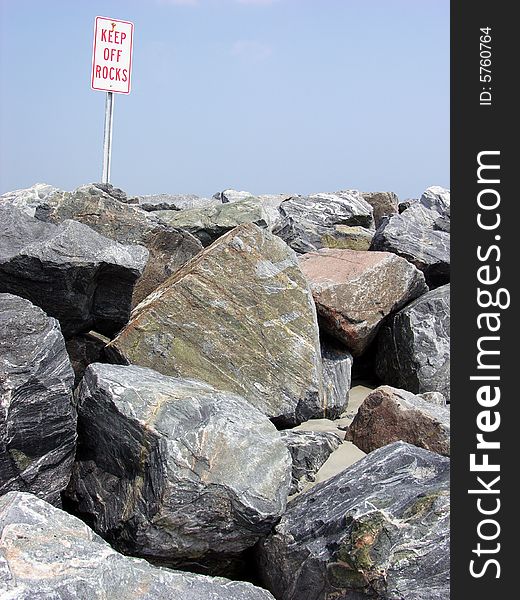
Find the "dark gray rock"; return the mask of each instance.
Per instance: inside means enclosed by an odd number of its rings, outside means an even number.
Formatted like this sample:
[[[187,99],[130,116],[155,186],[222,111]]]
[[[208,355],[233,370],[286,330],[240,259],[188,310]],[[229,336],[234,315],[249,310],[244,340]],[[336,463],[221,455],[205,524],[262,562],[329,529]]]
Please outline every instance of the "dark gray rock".
[[[387,386],[380,386],[371,392],[362,403],[348,431],[347,438],[366,453],[396,441],[404,441],[414,445],[446,456],[450,456],[450,412],[446,407],[437,405],[407,391]]]
[[[446,600],[449,596],[450,539],[449,524],[449,459],[403,442],[396,442],[373,452],[339,474],[295,498],[278,524],[259,548],[259,562],[263,580],[278,600],[329,600],[335,598],[390,600]]]
[[[137,206],[125,203],[107,193],[96,185],[84,185],[72,192],[56,192],[48,197],[48,210],[39,218],[57,223],[67,219],[73,219],[90,227],[100,234],[123,244],[138,244],[146,247],[149,252],[149,260],[135,287],[131,306],[135,306],[202,249],[201,243],[187,232],[173,227],[169,227],[153,215],[140,210]]]
[[[333,419],[338,418],[347,408],[349,397],[349,392],[351,385],[351,375],[353,360],[352,355],[346,350],[330,342],[322,341],[321,348],[323,371],[324,403],[326,409],[325,413],[328,419]]]
[[[416,203],[420,201],[419,200],[415,198],[410,198],[399,202],[398,209],[399,214],[400,214],[409,208],[410,208],[411,205]]]
[[[386,216],[390,216],[399,212],[399,201],[397,195],[392,192],[362,192],[362,196],[366,202],[367,202],[372,206],[375,224],[376,228],[380,225],[382,218]]]
[[[350,248],[351,238],[348,232],[343,232],[341,226],[358,226],[372,229],[374,225],[372,207],[366,202],[357,190],[347,190],[334,193],[321,193],[308,196],[293,196],[281,203],[279,208],[282,218],[280,222],[273,228],[273,232],[280,237],[292,248],[297,252],[304,253],[317,250],[321,248]]]
[[[66,342],[66,348],[75,375],[74,384],[75,389],[81,380],[87,367],[92,363],[107,362],[104,351],[105,347],[110,339],[103,336],[92,331],[88,333],[78,335],[68,339]]]
[[[78,451],[67,495],[78,512],[86,517],[96,531],[124,553],[157,560],[169,566],[180,566],[219,574],[231,572],[239,560],[242,552],[255,544],[262,534],[266,534],[284,511],[290,482],[291,464],[289,454],[273,424],[261,413],[237,395],[219,391],[197,381],[167,377],[146,368],[96,364],[89,367],[76,393],[78,412]]]
[[[144,560],[120,555],[80,520],[27,493],[11,492],[0,499],[0,597],[11,600],[237,600],[274,600],[270,593],[251,584],[155,567]]]
[[[69,480],[76,447],[76,412],[72,403],[72,387],[74,376],[65,348],[65,343],[57,321],[26,300],[10,294],[0,294],[0,495],[12,490],[30,491],[54,504],[60,504],[60,493],[66,486]]]
[[[100,235],[87,226],[72,220],[67,220],[57,225],[40,221],[11,206],[1,205],[0,218],[3,224],[3,233],[0,240],[0,292],[12,293],[28,299],[41,308],[49,315],[58,319],[65,337],[93,329],[110,336],[116,333],[129,319],[131,302],[134,285],[144,268],[149,253],[141,246],[124,246]]]
[[[448,284],[425,294],[391,317],[382,328],[378,337],[378,346],[376,358],[376,373],[384,383],[416,393],[435,391],[440,392],[449,400],[450,396],[450,288]]]
[[[339,436],[332,432],[318,431],[292,430],[284,430],[280,432],[282,439],[287,446],[292,458],[292,482],[289,494],[295,494],[301,491],[307,483],[315,481],[315,475],[328,458],[332,452],[338,448],[342,442]]]
[[[154,195],[146,195],[138,197],[139,207],[148,212],[153,212],[161,210],[172,210],[176,211],[207,207],[222,203],[222,201],[215,198],[208,198],[202,197],[192,194],[158,194]]]
[[[407,259],[424,273],[427,284],[432,288],[448,283],[450,279],[450,228],[449,191],[434,187],[427,189],[419,202],[414,202],[400,214],[392,216],[384,220],[376,232],[372,242],[372,249],[392,252]]]

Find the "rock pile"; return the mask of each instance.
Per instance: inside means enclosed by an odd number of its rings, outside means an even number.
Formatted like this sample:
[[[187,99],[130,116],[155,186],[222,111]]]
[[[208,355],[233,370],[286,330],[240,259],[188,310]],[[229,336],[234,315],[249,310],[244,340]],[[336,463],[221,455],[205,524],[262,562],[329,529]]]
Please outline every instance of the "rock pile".
[[[208,199],[188,194],[133,197],[108,184],[90,184],[68,193],[43,183],[0,196],[4,232],[0,239],[0,562],[0,596],[8,598],[99,599],[331,600],[335,598],[390,600],[443,600],[449,596],[449,257],[450,217],[449,190],[432,186],[419,199],[400,202],[394,193],[347,190],[333,193],[257,195],[228,188]],[[363,386],[352,380],[363,372]]]

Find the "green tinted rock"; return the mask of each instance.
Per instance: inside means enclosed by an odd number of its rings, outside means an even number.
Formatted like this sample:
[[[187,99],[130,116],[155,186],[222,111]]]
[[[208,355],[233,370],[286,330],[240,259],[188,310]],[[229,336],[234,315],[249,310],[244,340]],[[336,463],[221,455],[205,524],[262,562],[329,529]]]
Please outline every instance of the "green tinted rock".
[[[155,215],[171,226],[184,229],[192,234],[200,240],[204,246],[207,246],[224,234],[240,224],[253,223],[261,227],[268,227],[269,217],[261,201],[253,197],[249,197],[235,202],[179,211],[156,211]]]
[[[131,320],[107,348],[118,361],[150,367],[164,374],[199,379],[219,389],[237,392],[270,417],[284,424],[296,424],[313,417],[327,417],[327,411],[323,400],[321,359],[316,312],[309,287],[299,267],[295,254],[282,240],[252,224],[247,224],[236,228],[207,248],[162,285],[133,311]]]

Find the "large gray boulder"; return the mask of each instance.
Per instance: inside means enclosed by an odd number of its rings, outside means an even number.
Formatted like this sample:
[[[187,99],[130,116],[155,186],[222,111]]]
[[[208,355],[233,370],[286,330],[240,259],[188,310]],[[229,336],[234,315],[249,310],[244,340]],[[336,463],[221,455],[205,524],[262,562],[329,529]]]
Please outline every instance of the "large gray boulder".
[[[354,356],[360,356],[365,351],[374,338],[384,318],[428,290],[422,273],[407,261],[391,253],[322,249],[317,252],[310,252],[300,257],[300,265],[310,284],[320,320],[320,325],[326,332],[345,344]]]
[[[328,600],[335,598],[390,600],[446,600],[449,596],[450,541],[449,518],[449,459],[402,442],[396,442],[373,452],[342,472],[292,500],[280,522],[259,548],[259,561],[263,581],[278,600]]]
[[[120,194],[113,195],[115,190],[110,188],[101,189],[97,183],[80,187],[72,192],[56,192],[47,197],[47,207],[36,214],[40,219],[58,223],[66,219],[72,219],[87,225],[102,235],[123,244],[137,244],[146,247],[150,255],[144,270],[135,287],[132,303],[133,307],[202,249],[201,243],[188,233],[177,228],[167,226],[154,216],[141,210],[135,205],[125,203],[120,200]]]
[[[107,347],[113,361],[150,367],[164,374],[195,379],[206,382],[218,389],[238,393],[280,425],[291,426],[314,417],[327,417],[328,410],[323,397],[321,356],[316,312],[311,292],[294,253],[282,240],[251,223],[236,228],[207,248],[167,281],[133,311],[131,321]]]
[[[199,239],[203,246],[209,245],[226,233],[239,225],[253,223],[262,228],[267,228],[269,224],[269,217],[261,202],[256,198],[250,197],[245,199],[181,211],[156,211],[156,215],[169,225],[186,230]]]
[[[326,461],[332,452],[338,448],[342,442],[341,438],[336,433],[324,431],[312,431],[289,429],[280,432],[283,440],[291,454],[292,462],[292,478],[291,487],[289,492],[291,495],[299,492],[304,488],[305,484],[315,481],[316,474],[321,467]]]
[[[262,535],[267,533],[284,511],[290,482],[291,459],[274,425],[261,413],[236,394],[219,391],[205,384],[191,380],[171,378],[146,368],[96,364],[89,366],[76,393],[78,412],[78,451],[67,495],[77,511],[85,517],[95,530],[124,553],[154,559],[170,566],[204,569],[214,574],[230,572],[238,562],[243,551],[255,544]]]
[[[122,245],[97,233],[88,226],[72,220],[67,220],[57,225],[40,221],[10,205],[0,205],[0,219],[3,224],[3,232],[0,238],[0,292],[8,292],[24,297],[43,309],[47,314],[58,319],[65,337],[93,329],[110,336],[119,330],[129,319],[133,289],[136,281],[143,271],[148,257],[148,251],[140,246]]]
[[[60,505],[60,492],[66,487],[69,480],[76,447],[76,412],[72,403],[72,388],[74,376],[65,348],[65,343],[57,321],[26,300],[10,294],[0,294],[0,495],[12,490],[29,491],[56,505]]]
[[[282,219],[273,229],[273,233],[281,237],[291,248],[300,253],[315,251],[321,248],[350,248],[352,241],[352,233],[350,229],[344,230],[345,226],[357,226],[371,229],[374,225],[372,208],[363,198],[357,190],[347,190],[334,193],[321,193],[308,196],[293,196],[281,203],[279,207]]]
[[[428,401],[407,391],[387,386],[380,386],[370,393],[360,406],[352,423],[349,427],[347,437],[359,448],[367,453],[393,442],[401,440],[446,456],[450,456],[450,412],[448,408]]]
[[[251,584],[155,567],[145,560],[124,556],[118,553],[79,519],[58,509],[28,493],[11,492],[0,499],[0,597],[11,600],[244,600],[274,600],[270,593]]]
[[[382,382],[416,393],[435,391],[442,393],[449,401],[450,395],[450,288],[449,284],[431,291],[419,298],[397,313],[383,326],[378,336],[376,360],[376,373]]]
[[[450,279],[450,225],[449,192],[443,188],[433,187],[425,191],[419,202],[412,203],[402,213],[383,220],[376,233],[372,242],[372,249],[392,252],[408,260],[423,272],[430,289],[448,283]]]

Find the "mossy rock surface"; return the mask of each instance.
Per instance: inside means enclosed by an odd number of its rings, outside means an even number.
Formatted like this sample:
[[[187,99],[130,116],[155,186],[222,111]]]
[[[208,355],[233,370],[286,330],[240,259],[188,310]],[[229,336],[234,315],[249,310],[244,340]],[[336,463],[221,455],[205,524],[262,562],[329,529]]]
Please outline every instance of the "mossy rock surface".
[[[316,313],[311,292],[294,253],[282,240],[252,224],[245,224],[234,229],[207,248],[161,286],[134,310],[131,321],[107,347],[116,361],[150,367],[164,374],[191,378],[208,383],[218,389],[236,392],[268,416],[283,425],[294,425],[310,418],[328,417],[323,390],[319,336]]]

